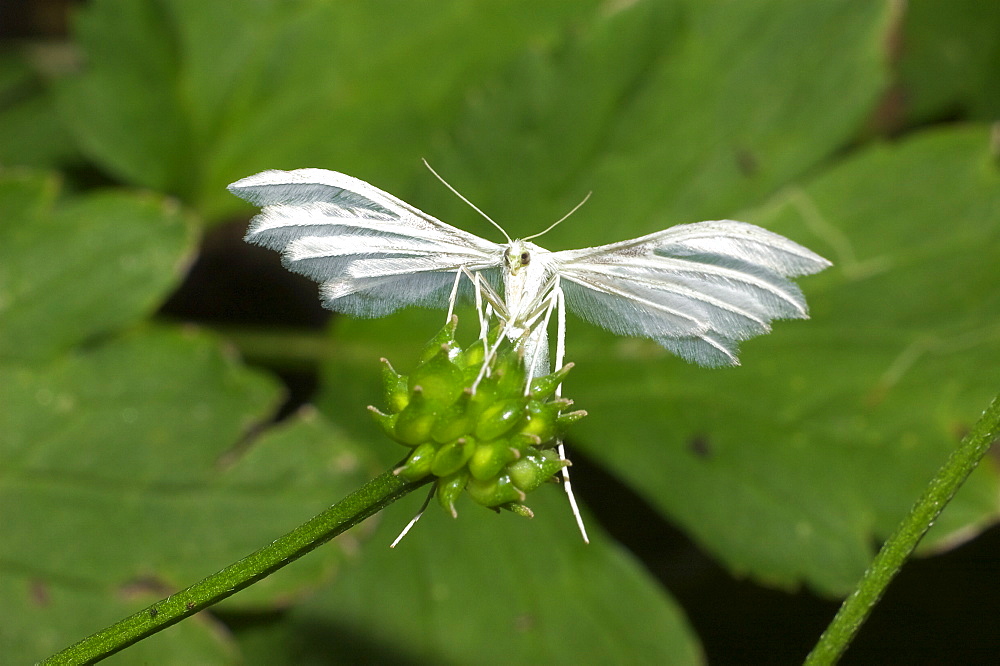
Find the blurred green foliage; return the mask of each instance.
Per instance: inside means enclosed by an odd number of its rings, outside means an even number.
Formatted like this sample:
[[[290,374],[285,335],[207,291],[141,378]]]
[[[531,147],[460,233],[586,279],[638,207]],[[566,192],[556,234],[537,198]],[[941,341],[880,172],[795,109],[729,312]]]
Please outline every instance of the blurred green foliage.
[[[590,202],[542,242],[550,250],[601,244],[700,219],[739,218],[776,230],[834,260],[835,268],[802,281],[814,320],[778,323],[772,335],[746,343],[740,368],[706,371],[670,357],[653,343],[618,338],[571,319],[567,357],[577,363],[567,390],[591,416],[574,430],[572,448],[598,462],[732,571],[787,590],[804,584],[827,596],[849,592],[874,552],[997,389],[1000,349],[1000,145],[988,123],[1000,116],[1000,5],[993,3],[640,0],[625,2],[451,0],[447,2],[96,0],[79,9],[71,42],[80,67],[53,74],[30,49],[6,51],[0,61],[0,600],[13,621],[0,623],[0,650],[13,663],[32,661],[234,560],[321,510],[404,452],[380,436],[362,408],[379,400],[377,358],[388,355],[403,372],[442,322],[443,313],[405,312],[381,321],[336,321],[320,366],[318,409],[267,427],[282,398],[276,381],[237,357],[224,334],[193,330],[155,314],[185,278],[203,231],[249,211],[224,190],[226,183],[266,168],[325,167],[358,176],[451,223],[488,236],[491,231],[422,169],[422,156],[515,236],[539,231],[593,189]],[[404,504],[225,603],[230,612],[272,611],[306,599],[275,621],[223,631],[215,618],[186,621],[117,657],[124,663],[325,663],[324,659],[499,663],[699,662],[700,646],[678,607],[637,561],[592,523],[596,543],[582,545],[558,488],[538,491],[533,522],[463,504],[458,523],[432,511],[394,552],[385,546],[417,506]],[[998,520],[996,464],[986,461],[943,515],[925,546],[944,549]],[[266,356],[279,364],[294,333],[278,329]]]

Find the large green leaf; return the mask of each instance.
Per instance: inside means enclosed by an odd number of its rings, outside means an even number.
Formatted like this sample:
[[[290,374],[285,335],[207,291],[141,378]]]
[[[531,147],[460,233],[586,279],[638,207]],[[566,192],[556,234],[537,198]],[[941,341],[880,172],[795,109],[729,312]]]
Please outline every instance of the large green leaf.
[[[953,0],[943,3],[932,0],[912,0],[907,3],[899,43],[899,110],[905,122],[914,123],[959,115],[964,118],[987,122],[997,120],[1000,110],[1000,3],[977,0]]]
[[[670,224],[723,217],[755,204],[852,141],[888,79],[881,47],[889,17],[883,4],[778,2],[642,2],[595,21],[557,50],[533,50],[470,101],[448,147],[435,154],[433,162],[472,200],[506,226],[511,236],[536,233],[562,215],[590,189],[594,195],[575,216],[539,241],[551,250],[599,244],[644,234]],[[432,211],[446,220],[469,219],[468,213],[446,192],[435,197]],[[433,192],[444,192],[430,179],[424,179]]]
[[[5,166],[13,165],[52,168],[78,162],[79,157],[68,131],[60,121],[44,78],[38,71],[37,62],[44,59],[36,53],[33,57],[19,51],[9,50],[0,50],[0,165]]]
[[[1000,237],[1000,175],[990,157],[988,132],[982,127],[935,133],[897,146],[876,148],[847,162],[804,189],[790,189],[751,220],[795,236],[834,259],[835,268],[805,283],[815,321],[778,324],[770,337],[745,343],[742,368],[711,372],[664,358],[650,345],[610,341],[590,330],[574,331],[570,347],[581,366],[569,390],[594,414],[578,443],[626,479],[733,568],[785,586],[803,580],[828,593],[845,593],[863,571],[877,539],[886,537],[997,388],[1000,343],[997,254]],[[998,516],[996,469],[987,462],[940,519],[931,540],[938,545]]]
[[[223,354],[213,339],[189,332],[154,330],[69,356],[45,366],[0,366],[0,464],[5,472],[0,482],[1,550],[4,608],[24,608],[26,613],[10,613],[0,632],[0,644],[6,657],[20,663],[37,659],[170,591],[192,583],[256,549],[315,514],[356,487],[371,473],[361,454],[344,437],[312,416],[256,440],[244,441],[253,428],[273,410],[278,396],[274,383]],[[239,608],[280,607],[330,575],[349,539],[327,546],[229,602]]]
[[[126,181],[176,193],[210,211],[236,208],[238,203],[224,192],[225,184],[259,169],[330,165],[357,173],[384,172],[384,156],[395,153],[408,169],[426,149],[431,131],[457,110],[463,86],[491,71],[530,41],[545,41],[562,21],[596,3],[467,1],[396,3],[255,0],[237,3],[207,3],[194,0],[98,0],[81,11],[76,29],[87,58],[87,71],[61,85],[59,99],[64,116],[84,150],[103,167]]]
[[[628,554],[603,538],[590,545],[582,544],[560,488],[553,486],[537,491],[529,502],[538,512],[531,522],[508,513],[495,515],[470,502],[462,502],[458,520],[452,520],[434,506],[393,551],[387,545],[418,506],[415,497],[386,511],[365,555],[328,588],[297,608],[278,625],[239,634],[251,664],[290,661],[300,664],[351,663],[463,663],[500,664],[523,663],[569,664],[592,663],[699,663],[701,650],[679,610]]]
[[[0,171],[0,319],[0,360],[29,360],[46,358],[135,321],[150,313],[177,283],[194,249],[193,225],[174,203],[158,195],[109,191],[58,200],[59,181],[55,176],[10,169]]]

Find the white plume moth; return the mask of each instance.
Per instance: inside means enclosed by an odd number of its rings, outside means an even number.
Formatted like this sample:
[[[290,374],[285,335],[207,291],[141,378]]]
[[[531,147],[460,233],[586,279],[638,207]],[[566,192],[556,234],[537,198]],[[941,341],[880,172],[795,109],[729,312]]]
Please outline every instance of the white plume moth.
[[[318,281],[325,308],[360,317],[381,317],[409,304],[446,308],[450,316],[460,291],[469,291],[504,323],[504,335],[523,346],[530,376],[547,369],[547,331],[550,315],[556,312],[557,328],[555,363],[560,368],[564,360],[566,310],[617,334],[649,338],[681,357],[704,366],[738,365],[737,343],[770,330],[771,319],[808,318],[804,296],[788,278],[815,273],[831,265],[827,260],[784,237],[750,224],[727,220],[682,224],[638,238],[590,248],[550,252],[527,239],[511,239],[495,221],[508,242],[496,243],[451,226],[358,179],[322,169],[269,170],[235,182],[227,188],[234,194],[263,208],[250,225],[245,240],[281,252],[285,267]],[[565,487],[584,539],[586,533],[564,468]]]

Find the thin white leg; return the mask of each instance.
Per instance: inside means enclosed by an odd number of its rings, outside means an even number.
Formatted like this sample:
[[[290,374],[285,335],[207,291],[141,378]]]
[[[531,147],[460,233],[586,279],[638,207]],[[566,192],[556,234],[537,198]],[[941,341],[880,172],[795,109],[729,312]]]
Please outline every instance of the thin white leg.
[[[557,333],[555,366],[557,370],[563,367],[565,352],[566,311],[564,295],[557,281],[554,289],[557,305]],[[568,467],[563,467],[562,472],[564,486],[573,514],[584,542],[589,544],[589,539],[572,487]],[[566,460],[565,453],[565,447],[560,439],[557,445],[557,449],[560,460]],[[555,395],[561,397],[561,384],[556,387]]]
[[[456,271],[456,277],[450,294],[448,312],[447,311],[446,323],[450,322],[452,318],[457,299],[457,295],[459,284],[462,274],[462,269]]]
[[[540,328],[536,318],[528,337],[529,341],[532,337],[537,338],[535,342],[529,345],[532,349],[531,357],[526,364],[527,372],[527,378],[525,384],[524,395],[529,395],[531,382],[534,378],[534,370],[539,356],[543,349],[547,352],[547,332],[550,321],[552,311],[556,308],[557,300],[553,291],[549,296]],[[538,331],[537,336],[535,331]]]
[[[430,490],[416,515],[414,516],[390,545],[390,548],[395,548],[398,544],[415,525],[421,518],[435,493],[436,485],[432,485]]]

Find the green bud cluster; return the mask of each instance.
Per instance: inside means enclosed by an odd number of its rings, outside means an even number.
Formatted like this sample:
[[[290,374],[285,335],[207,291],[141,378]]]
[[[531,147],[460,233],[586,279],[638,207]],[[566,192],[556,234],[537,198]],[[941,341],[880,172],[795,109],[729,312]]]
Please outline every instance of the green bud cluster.
[[[394,473],[411,482],[434,475],[436,496],[444,509],[456,517],[455,501],[465,490],[476,503],[493,508],[504,508],[529,517],[532,512],[523,504],[526,494],[552,479],[569,461],[561,460],[555,448],[565,426],[585,416],[585,411],[564,412],[573,402],[553,395],[573,365],[532,380],[529,387],[522,354],[508,341],[503,341],[493,359],[486,360],[486,346],[495,344],[499,332],[494,330],[488,342],[480,341],[464,350],[454,341],[458,317],[454,318],[430,341],[422,353],[418,367],[408,376],[400,374],[383,358],[386,412],[369,407],[375,419],[390,437],[413,450]],[[486,362],[489,371],[472,390]]]

